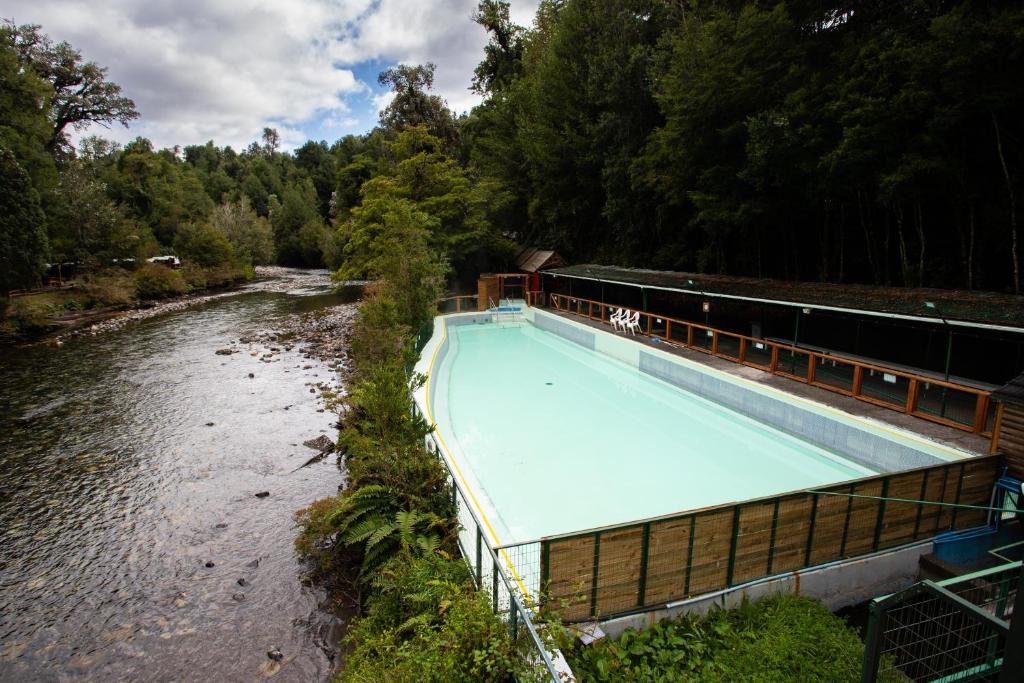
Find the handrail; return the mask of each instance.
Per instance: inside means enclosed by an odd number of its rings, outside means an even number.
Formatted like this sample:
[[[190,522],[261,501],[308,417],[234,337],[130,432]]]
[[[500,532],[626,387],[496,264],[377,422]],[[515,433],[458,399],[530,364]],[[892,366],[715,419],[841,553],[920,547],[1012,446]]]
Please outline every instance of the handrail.
[[[984,436],[990,436],[992,432],[987,427],[990,398],[990,391],[840,356],[814,351],[791,345],[718,329],[695,322],[672,318],[652,312],[612,305],[584,298],[552,293],[547,296],[553,308],[607,323],[606,309],[618,308],[646,316],[646,324],[642,330],[646,335],[778,375],[937,423]],[[943,408],[945,404],[945,390],[950,389],[975,396],[974,418],[969,424],[922,410],[919,403],[919,394],[922,386],[943,388]],[[907,381],[906,399],[896,402],[867,394],[863,391],[865,373],[880,373]],[[852,369],[850,390],[816,379],[816,367],[819,361],[843,365]],[[786,371],[781,354],[806,356],[807,368],[796,368],[796,372]],[[769,364],[754,362],[748,358],[749,347],[752,343],[760,349],[771,350]],[[719,348],[720,337],[739,340],[737,354],[724,353]],[[710,333],[710,346],[704,346],[695,343],[695,331]],[[686,327],[685,341],[677,339],[672,335],[672,325]],[[652,326],[654,318],[664,322],[664,334],[655,333]],[[594,305],[599,306],[600,316],[594,317]]]

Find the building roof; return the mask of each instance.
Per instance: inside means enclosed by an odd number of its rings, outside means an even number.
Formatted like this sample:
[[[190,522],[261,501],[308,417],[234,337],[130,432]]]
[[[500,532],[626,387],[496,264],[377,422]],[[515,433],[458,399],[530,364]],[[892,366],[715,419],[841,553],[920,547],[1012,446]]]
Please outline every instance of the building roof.
[[[555,252],[551,250],[541,250],[531,247],[522,250],[516,257],[516,263],[518,268],[523,271],[532,273],[547,267],[558,266],[565,265],[565,261]]]
[[[707,296],[744,300],[753,302],[831,310],[856,314],[908,319],[941,324],[944,319],[952,325],[1024,332],[1024,297],[990,292],[803,282],[667,271],[660,271],[597,265],[576,265],[546,271],[552,275],[578,278]],[[926,307],[925,302],[935,303],[935,308]]]
[[[992,392],[990,398],[997,401],[1019,405],[1024,405],[1024,372],[1004,386]]]

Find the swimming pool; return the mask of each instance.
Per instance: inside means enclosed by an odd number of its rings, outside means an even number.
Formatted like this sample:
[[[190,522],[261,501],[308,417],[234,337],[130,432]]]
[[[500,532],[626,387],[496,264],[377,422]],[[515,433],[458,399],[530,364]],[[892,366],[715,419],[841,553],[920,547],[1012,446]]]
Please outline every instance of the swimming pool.
[[[498,324],[485,314],[441,318],[420,366],[431,374],[423,399],[445,451],[490,526],[495,546],[771,495],[863,477],[894,469],[877,460],[879,438],[889,447],[913,451],[896,455],[930,461],[959,457],[954,452],[898,435],[872,433],[872,428],[844,415],[829,415],[820,408],[750,387],[627,340],[531,309],[522,323]],[[801,435],[801,426],[830,438]],[[831,443],[834,433],[842,433],[843,444]]]

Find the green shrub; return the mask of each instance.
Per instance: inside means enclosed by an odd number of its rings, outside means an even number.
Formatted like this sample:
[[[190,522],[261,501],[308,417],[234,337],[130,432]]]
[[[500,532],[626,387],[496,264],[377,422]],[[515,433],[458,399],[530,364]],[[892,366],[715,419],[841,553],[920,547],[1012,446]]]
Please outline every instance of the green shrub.
[[[229,262],[233,259],[234,253],[233,248],[225,235],[206,223],[190,223],[179,226],[174,241],[174,248],[178,256],[184,260],[193,261],[201,266],[208,267],[218,266]]]
[[[161,265],[147,263],[134,272],[134,277],[137,296],[141,299],[158,299],[176,296],[186,293],[188,288],[186,283],[181,274],[176,271]]]
[[[524,673],[524,665],[510,637],[508,627],[492,613],[488,594],[475,592],[464,562],[430,554],[420,558],[393,562],[380,572],[375,583],[376,592],[365,617],[356,620],[345,639],[351,649],[337,680],[342,683],[364,683],[383,681],[390,683],[435,682],[504,682]]]
[[[130,304],[135,300],[136,292],[136,283],[131,273],[121,268],[112,268],[100,272],[88,274],[81,279],[81,287],[89,302],[90,306],[117,306]]]
[[[746,602],[734,610],[716,610],[704,617],[688,616],[661,622],[644,631],[628,630],[617,639],[606,639],[571,653],[571,667],[581,681],[694,681],[698,680],[743,681],[798,681],[830,683],[859,681],[864,646],[855,632],[840,618],[833,615],[819,603],[807,598],[786,595],[770,597],[755,603]]]

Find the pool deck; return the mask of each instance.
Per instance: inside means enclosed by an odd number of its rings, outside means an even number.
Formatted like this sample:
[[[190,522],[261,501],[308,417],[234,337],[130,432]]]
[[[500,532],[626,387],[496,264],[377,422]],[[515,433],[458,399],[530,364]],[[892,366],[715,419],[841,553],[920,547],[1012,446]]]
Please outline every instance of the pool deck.
[[[545,312],[618,336],[629,338],[648,347],[670,353],[705,366],[841,410],[855,416],[873,420],[917,434],[934,441],[977,454],[989,453],[990,439],[935,423],[896,411],[767,372],[708,354],[680,347],[660,339],[653,341],[645,336],[613,331],[610,325],[591,320],[587,317],[544,307]]]

